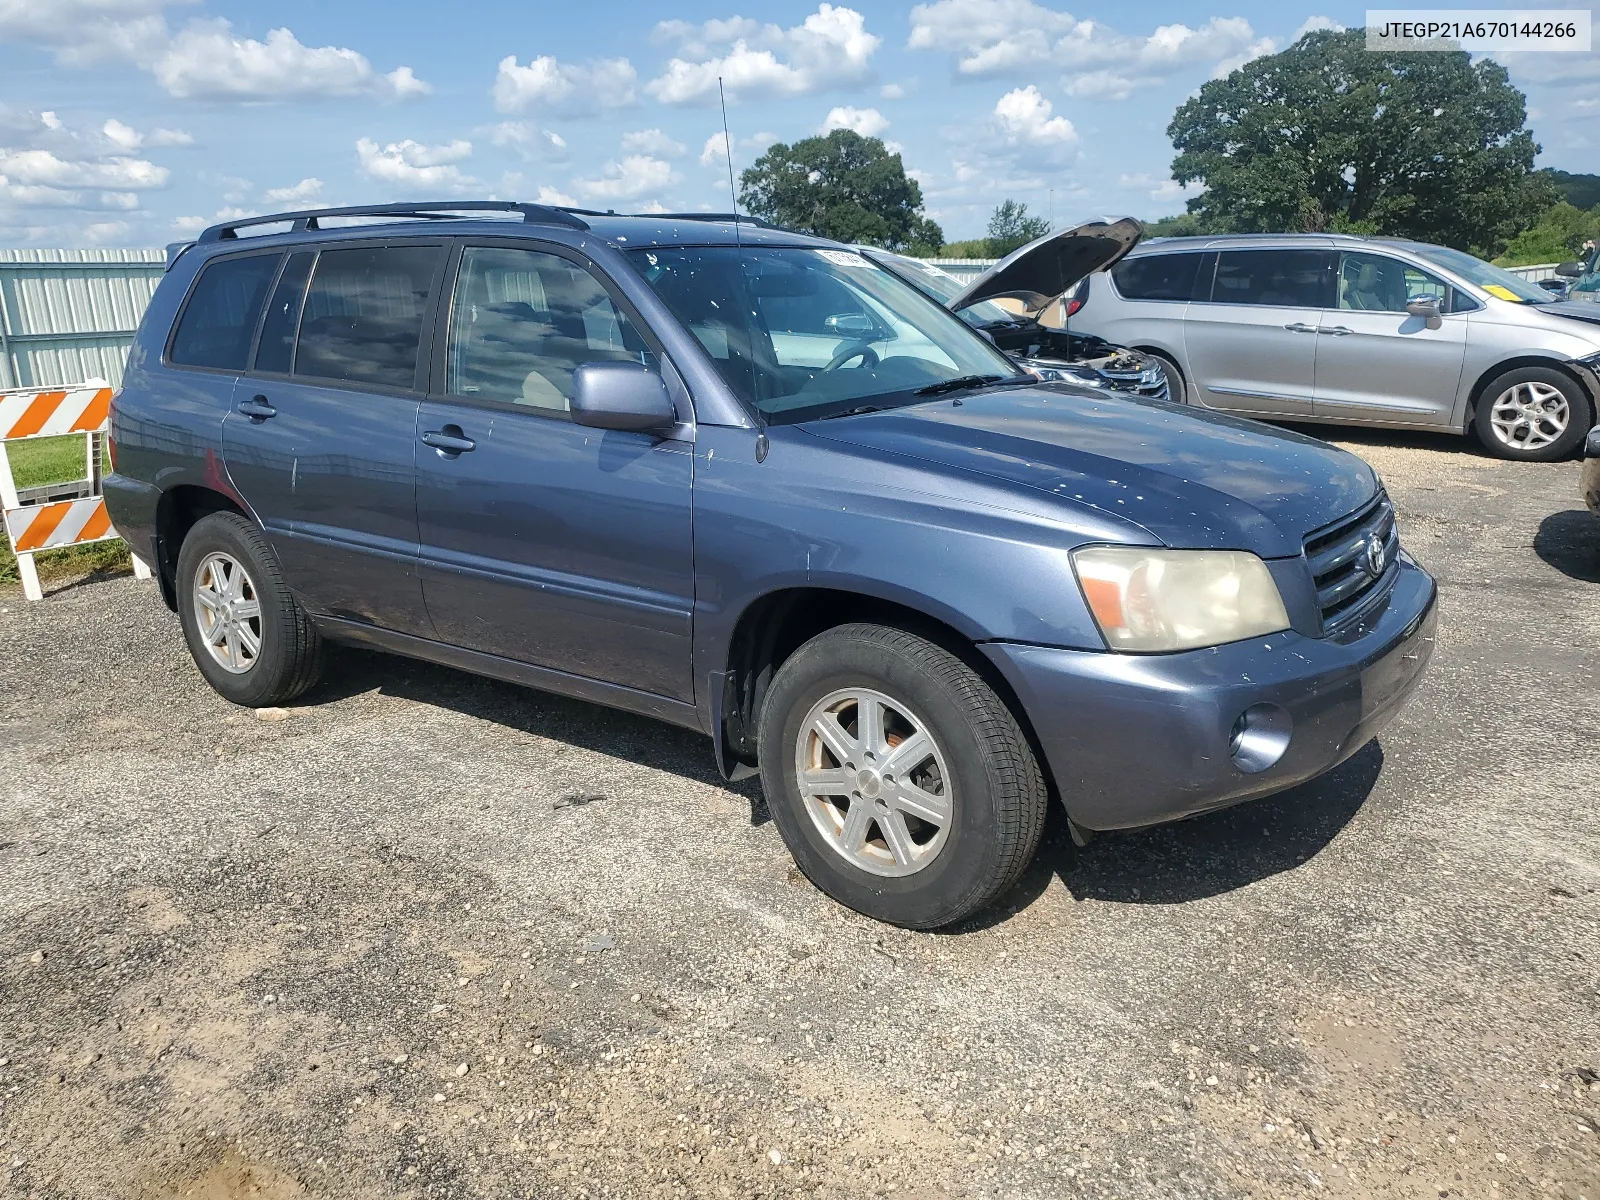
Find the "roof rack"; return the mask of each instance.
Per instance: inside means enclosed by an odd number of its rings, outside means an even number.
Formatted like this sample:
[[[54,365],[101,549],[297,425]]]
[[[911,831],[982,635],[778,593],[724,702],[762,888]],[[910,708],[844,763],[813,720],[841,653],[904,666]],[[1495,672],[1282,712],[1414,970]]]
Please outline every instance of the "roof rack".
[[[766,220],[749,214],[704,212],[637,213],[638,216],[666,220],[721,221],[748,223],[765,229],[785,231],[782,227]]]
[[[231,221],[208,227],[198,237],[199,244],[237,238],[239,229],[260,225],[290,223],[294,231],[318,230],[322,219],[337,217],[391,217],[429,220],[448,219],[456,214],[470,212],[494,212],[521,213],[525,224],[553,224],[586,231],[589,225],[575,214],[547,205],[502,201],[462,201],[390,204],[324,208],[258,216]]]

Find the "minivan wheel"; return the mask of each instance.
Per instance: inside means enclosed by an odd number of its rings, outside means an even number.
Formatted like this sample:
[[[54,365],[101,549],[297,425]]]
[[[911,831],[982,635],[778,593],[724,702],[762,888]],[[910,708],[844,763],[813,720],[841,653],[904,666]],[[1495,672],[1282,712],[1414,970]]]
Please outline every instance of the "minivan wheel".
[[[1556,461],[1570,456],[1586,436],[1593,419],[1589,399],[1577,382],[1558,369],[1530,366],[1511,369],[1487,384],[1477,401],[1474,424],[1478,437],[1488,450],[1503,458],[1527,461]]]
[[[779,670],[763,706],[758,734],[763,791],[779,831],[803,873],[832,898],[870,917],[910,928],[931,929],[954,923],[983,909],[1011,887],[1033,856],[1044,821],[1047,792],[1042,772],[1014,716],[992,688],[969,665],[936,644],[903,630],[873,624],[852,624],[825,631],[798,649]]]
[[[285,585],[277,559],[255,525],[235,513],[218,512],[198,521],[183,541],[176,570],[180,620],[190,652],[203,676],[218,693],[233,703],[253,708],[280,704],[301,694],[316,682],[322,667],[322,641],[313,624]]]
[[[1175,403],[1184,404],[1189,403],[1185,381],[1180,369],[1174,359],[1161,352],[1152,350],[1144,352],[1161,363],[1168,384],[1169,394],[1168,400]]]

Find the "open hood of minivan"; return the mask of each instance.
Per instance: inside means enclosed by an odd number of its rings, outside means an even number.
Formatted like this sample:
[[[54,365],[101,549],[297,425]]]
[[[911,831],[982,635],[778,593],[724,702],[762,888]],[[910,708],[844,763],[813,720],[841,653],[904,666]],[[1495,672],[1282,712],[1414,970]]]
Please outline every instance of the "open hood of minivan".
[[[1112,266],[1131,250],[1144,234],[1143,224],[1130,217],[1086,223],[1052,232],[1014,251],[977,279],[947,304],[955,312],[980,301],[1004,297],[1020,299],[1030,312],[1043,308],[1089,274]]]

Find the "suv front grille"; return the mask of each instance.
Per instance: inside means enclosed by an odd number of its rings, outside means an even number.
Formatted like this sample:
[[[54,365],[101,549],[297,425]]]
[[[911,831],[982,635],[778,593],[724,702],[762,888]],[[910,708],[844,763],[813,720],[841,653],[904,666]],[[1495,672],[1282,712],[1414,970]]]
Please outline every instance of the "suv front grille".
[[[1324,631],[1331,631],[1357,615],[1387,591],[1397,575],[1399,541],[1392,503],[1382,491],[1371,502],[1347,517],[1310,535],[1304,542],[1304,550],[1314,578]]]

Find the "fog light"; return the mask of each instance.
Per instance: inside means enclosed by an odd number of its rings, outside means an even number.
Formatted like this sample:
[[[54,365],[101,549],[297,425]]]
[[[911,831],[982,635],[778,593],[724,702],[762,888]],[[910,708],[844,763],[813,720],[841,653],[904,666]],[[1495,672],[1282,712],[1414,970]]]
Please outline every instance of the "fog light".
[[[1279,761],[1288,747],[1292,731],[1292,719],[1286,710],[1274,704],[1260,703],[1248,707],[1234,723],[1229,742],[1230,754],[1236,766],[1244,773],[1257,773],[1267,770]]]

